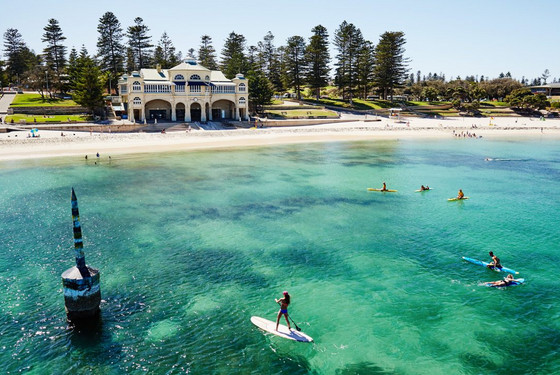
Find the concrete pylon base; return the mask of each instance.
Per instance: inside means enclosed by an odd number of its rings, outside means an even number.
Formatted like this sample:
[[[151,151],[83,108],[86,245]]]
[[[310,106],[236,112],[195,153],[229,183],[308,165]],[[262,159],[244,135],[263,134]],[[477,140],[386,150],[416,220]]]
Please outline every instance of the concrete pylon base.
[[[99,271],[88,266],[90,277],[83,278],[77,266],[75,266],[65,271],[62,275],[63,289],[66,311],[69,318],[74,319],[86,318],[96,316],[99,312],[99,307],[101,300],[100,286],[99,284],[100,276]]]

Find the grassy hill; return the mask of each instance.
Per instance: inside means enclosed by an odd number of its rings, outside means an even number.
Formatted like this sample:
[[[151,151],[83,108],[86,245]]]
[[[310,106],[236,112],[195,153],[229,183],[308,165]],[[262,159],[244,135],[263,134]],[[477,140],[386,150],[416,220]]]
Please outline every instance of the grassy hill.
[[[40,94],[33,94],[28,93],[24,94],[17,94],[14,99],[11,105],[13,107],[21,107],[44,106],[78,106],[78,104],[72,100],[57,98],[52,99],[50,98],[43,99]]]

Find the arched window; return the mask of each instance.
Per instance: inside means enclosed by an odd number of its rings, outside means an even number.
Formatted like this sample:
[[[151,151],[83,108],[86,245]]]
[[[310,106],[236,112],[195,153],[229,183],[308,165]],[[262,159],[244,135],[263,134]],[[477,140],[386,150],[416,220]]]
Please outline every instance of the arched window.
[[[190,76],[189,80],[201,80],[200,76],[196,74],[194,74]]]
[[[239,86],[239,92],[245,92],[246,90],[246,85],[244,83],[240,83]]]
[[[242,96],[239,100],[239,104],[244,104],[246,103],[246,99],[243,97]]]
[[[208,75],[206,76],[205,77],[205,81],[210,81],[210,77]]]
[[[185,79],[183,75],[179,74],[178,74],[174,77],[174,81],[184,81]]]
[[[136,105],[141,105],[141,99],[139,97],[135,97],[133,100],[133,104]]]
[[[140,82],[136,81],[135,81],[132,86],[133,91],[141,91],[141,86]]]

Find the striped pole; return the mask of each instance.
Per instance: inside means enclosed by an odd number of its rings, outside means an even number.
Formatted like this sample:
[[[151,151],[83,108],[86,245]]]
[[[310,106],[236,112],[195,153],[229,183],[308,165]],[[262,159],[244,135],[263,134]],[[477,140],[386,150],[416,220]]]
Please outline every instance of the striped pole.
[[[82,239],[81,226],[79,216],[79,212],[77,199],[75,193],[74,188],[72,188],[71,201],[73,224],[74,248],[75,252],[76,264],[83,278],[91,276],[86,266],[84,253],[83,248],[83,243]]]
[[[79,320],[83,318],[89,318],[98,315],[101,298],[100,287],[99,283],[100,277],[99,271],[86,265],[83,249],[83,244],[77,199],[73,187],[71,199],[73,224],[74,246],[76,265],[67,270],[61,275],[62,279],[65,305],[68,318],[72,320]]]

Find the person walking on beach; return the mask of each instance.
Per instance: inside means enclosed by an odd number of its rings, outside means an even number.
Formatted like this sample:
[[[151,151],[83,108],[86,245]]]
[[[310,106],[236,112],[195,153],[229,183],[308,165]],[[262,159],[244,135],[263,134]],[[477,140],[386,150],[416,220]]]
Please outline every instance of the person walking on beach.
[[[488,264],[488,268],[492,269],[496,268],[501,269],[502,267],[500,260],[496,255],[495,256],[492,251],[488,252],[492,259],[492,262]]]
[[[288,326],[289,330],[291,330],[290,323],[288,319],[288,306],[290,303],[290,296],[287,291],[283,291],[283,297],[279,299],[275,299],[276,303],[280,303],[280,309],[277,316],[276,329],[276,331],[278,331],[278,327],[281,316],[284,315],[286,321]]]

